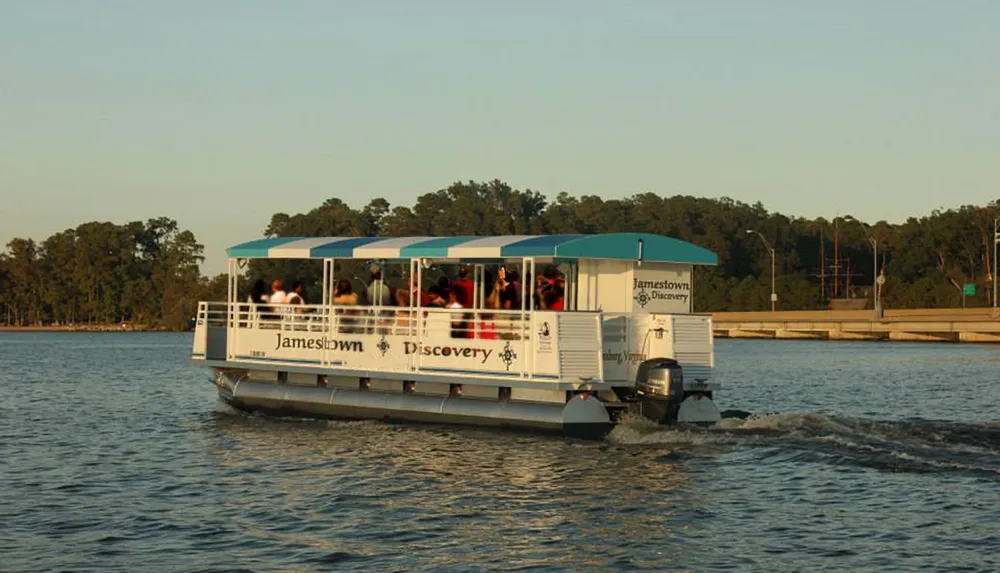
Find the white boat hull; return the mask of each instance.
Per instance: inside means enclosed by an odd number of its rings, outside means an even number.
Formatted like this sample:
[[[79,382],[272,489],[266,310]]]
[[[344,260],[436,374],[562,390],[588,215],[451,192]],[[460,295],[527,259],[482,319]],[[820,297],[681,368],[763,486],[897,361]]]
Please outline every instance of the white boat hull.
[[[611,414],[605,404],[588,393],[581,393],[562,403],[529,402],[506,399],[488,399],[446,395],[435,395],[317,386],[301,386],[241,379],[219,372],[216,380],[220,397],[227,403],[240,410],[282,416],[299,416],[351,420],[366,419],[464,425],[552,432],[576,437],[599,438],[607,434],[614,425]]]

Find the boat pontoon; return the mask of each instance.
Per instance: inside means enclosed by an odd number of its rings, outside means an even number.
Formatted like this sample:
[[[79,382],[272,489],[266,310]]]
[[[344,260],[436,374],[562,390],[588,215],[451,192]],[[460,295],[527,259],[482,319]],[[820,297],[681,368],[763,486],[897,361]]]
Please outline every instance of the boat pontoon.
[[[229,248],[228,301],[199,303],[192,362],[212,368],[221,399],[238,409],[272,414],[345,419],[378,419],[546,430],[581,436],[602,436],[628,412],[664,423],[712,424],[721,418],[712,398],[719,385],[709,380],[714,362],[711,317],[693,313],[693,266],[717,264],[716,254],[690,243],[654,234],[619,233],[598,235],[463,237],[379,237],[265,238]],[[249,259],[305,259],[314,261],[323,298],[319,305],[266,305],[240,302],[241,276]],[[374,269],[406,294],[350,306],[335,304],[333,287],[345,277],[358,289],[369,286],[355,276],[358,268]],[[461,266],[473,290],[464,308],[427,307],[424,294],[441,275],[453,279]],[[516,299],[497,309],[496,278],[509,272],[522,280],[513,286]]]

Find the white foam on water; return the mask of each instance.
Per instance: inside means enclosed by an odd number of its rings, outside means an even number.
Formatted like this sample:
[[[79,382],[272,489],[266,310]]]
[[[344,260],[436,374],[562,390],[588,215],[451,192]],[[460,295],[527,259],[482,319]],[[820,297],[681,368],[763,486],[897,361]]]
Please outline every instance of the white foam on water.
[[[606,439],[610,442],[617,445],[668,445],[699,446],[735,443],[734,436],[715,432],[710,429],[688,428],[665,426],[649,419],[638,417],[626,417],[612,431]]]
[[[778,413],[753,415],[745,419],[734,418],[724,419],[717,424],[715,428],[734,431],[746,430],[751,431],[757,431],[790,432],[805,429],[824,429],[842,431],[850,431],[847,427],[834,421],[825,415],[807,412],[791,412],[789,413]]]
[[[953,471],[962,471],[975,472],[1000,475],[1000,468],[989,467],[978,465],[970,465],[951,461],[931,459],[905,452],[894,451],[890,453],[891,456],[906,462],[925,466],[930,468]]]

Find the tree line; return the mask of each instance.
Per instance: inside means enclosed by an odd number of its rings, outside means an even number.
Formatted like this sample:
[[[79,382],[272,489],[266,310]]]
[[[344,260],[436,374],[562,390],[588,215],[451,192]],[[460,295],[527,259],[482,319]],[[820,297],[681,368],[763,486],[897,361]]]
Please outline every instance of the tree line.
[[[6,252],[0,256],[0,322],[18,326],[121,323],[125,322],[170,329],[185,329],[196,308],[198,297],[221,289],[200,274],[199,265],[203,260],[203,248],[191,231],[179,229],[177,221],[163,217],[141,222],[131,222],[121,225],[108,222],[90,222],[52,235],[40,243],[28,238],[15,238],[8,243]],[[223,278],[221,292],[225,294],[225,282]]]
[[[774,250],[779,309],[824,309],[832,298],[870,298],[876,270],[885,274],[882,297],[885,308],[962,306],[964,284],[976,285],[976,294],[965,299],[966,305],[991,305],[994,218],[1000,215],[997,207],[968,205],[893,224],[882,221],[869,225],[849,217],[806,219],[767,211],[760,203],[748,204],[727,198],[715,199],[642,193],[619,199],[559,194],[552,201],[537,191],[515,189],[502,181],[460,182],[418,197],[412,206],[395,205],[380,197],[357,209],[333,197],[305,214],[274,214],[263,231],[264,236],[419,236],[648,232],[677,237],[717,252],[720,265],[695,270],[695,307],[697,311],[762,310],[770,308],[771,251],[752,230],[760,233]],[[226,295],[225,277],[207,278],[199,272],[204,250],[190,231],[179,229],[176,220],[160,218],[121,225],[97,221],[58,233],[38,243],[30,239],[14,238],[0,257],[0,321],[22,325],[36,324],[127,321],[173,328],[186,327],[200,300],[220,300]],[[256,260],[243,269],[247,278],[302,280],[317,298],[321,271],[316,263]],[[876,266],[872,241],[878,245],[879,257]]]

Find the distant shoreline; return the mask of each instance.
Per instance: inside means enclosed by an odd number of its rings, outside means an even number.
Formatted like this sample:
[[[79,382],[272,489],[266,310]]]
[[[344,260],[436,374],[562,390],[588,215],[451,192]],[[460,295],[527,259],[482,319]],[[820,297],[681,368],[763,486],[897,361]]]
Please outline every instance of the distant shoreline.
[[[73,325],[55,325],[33,326],[10,326],[0,325],[0,332],[85,332],[89,333],[98,332],[116,333],[129,332],[183,332],[178,330],[171,330],[161,327],[154,327],[146,325],[124,325],[126,326],[111,324],[77,324]]]

